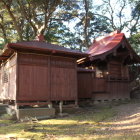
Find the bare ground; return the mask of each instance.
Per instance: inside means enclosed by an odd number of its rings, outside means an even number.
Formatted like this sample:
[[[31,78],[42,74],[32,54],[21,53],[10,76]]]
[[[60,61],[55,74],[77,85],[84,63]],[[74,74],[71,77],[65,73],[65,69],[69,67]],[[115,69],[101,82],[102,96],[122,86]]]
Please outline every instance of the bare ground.
[[[128,140],[129,139],[139,140],[140,138],[140,102],[138,100],[134,100],[134,102],[131,102],[127,104],[124,104],[117,106],[112,107],[116,110],[116,115],[114,117],[110,118],[111,120],[109,124],[106,128],[103,129],[105,129],[109,132],[110,138],[111,140],[111,136],[113,139],[113,135],[116,136],[114,135],[120,136],[124,135],[127,136],[128,134]],[[108,122],[107,120],[103,120],[105,121],[100,123],[103,124],[104,124]],[[127,137],[125,138],[123,139],[127,139]],[[133,137],[129,138],[131,136]]]

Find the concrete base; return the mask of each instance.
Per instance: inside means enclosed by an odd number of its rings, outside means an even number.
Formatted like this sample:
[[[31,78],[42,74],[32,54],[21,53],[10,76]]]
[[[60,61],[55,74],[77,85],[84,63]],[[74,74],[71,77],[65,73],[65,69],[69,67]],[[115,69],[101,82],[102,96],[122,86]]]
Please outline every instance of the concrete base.
[[[100,102],[98,101],[94,101],[94,104],[98,104]]]
[[[7,114],[11,115],[9,116],[14,116],[15,118],[16,114],[16,111],[14,109],[7,107],[6,108]]]
[[[7,112],[10,116],[17,116],[15,117],[19,120],[23,119],[22,120],[29,118],[29,119],[32,118],[40,119],[51,118],[55,116],[55,108],[31,108],[21,109],[17,109],[15,110],[9,107],[10,108],[6,108]]]
[[[31,117],[39,119],[41,118],[42,119],[48,118],[48,116],[53,117],[55,116],[55,108],[30,108],[26,109],[17,109],[16,111],[16,115],[18,120],[25,118],[28,118],[26,117],[30,118]]]

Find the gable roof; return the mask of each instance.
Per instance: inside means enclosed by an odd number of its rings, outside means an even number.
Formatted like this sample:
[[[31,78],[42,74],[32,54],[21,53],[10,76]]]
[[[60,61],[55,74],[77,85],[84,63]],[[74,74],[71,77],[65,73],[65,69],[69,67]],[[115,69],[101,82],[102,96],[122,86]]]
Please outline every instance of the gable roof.
[[[106,57],[107,55],[112,53],[114,52],[120,47],[124,45],[125,45],[125,46],[130,53],[131,56],[132,54],[134,58],[136,63],[140,63],[140,58],[135,52],[130,45],[124,34],[125,33],[121,33],[117,30],[118,31],[115,31],[105,36],[97,38],[98,39],[95,39],[93,43],[86,52],[87,53],[92,57],[92,60],[98,59],[102,57]]]
[[[83,53],[79,51],[74,50],[62,47],[63,46],[60,46],[52,44],[42,41],[22,41],[24,42],[10,43],[6,44],[3,50],[3,52],[0,56],[0,60],[4,59],[3,58],[7,59],[5,58],[11,55],[10,54],[14,51],[12,50],[23,51],[35,53],[41,53],[49,55],[53,55],[64,56],[77,58],[77,59],[88,56],[88,54],[87,53]]]

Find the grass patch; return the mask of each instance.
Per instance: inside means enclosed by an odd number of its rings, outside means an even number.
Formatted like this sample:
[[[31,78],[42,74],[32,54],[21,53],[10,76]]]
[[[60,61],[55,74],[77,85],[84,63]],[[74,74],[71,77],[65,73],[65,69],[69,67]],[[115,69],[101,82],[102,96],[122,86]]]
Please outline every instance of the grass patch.
[[[129,133],[125,134],[121,132],[117,133],[111,133],[108,129],[112,122],[112,117],[116,115],[116,110],[112,108],[114,108],[114,106],[122,104],[130,103],[134,103],[129,101],[128,102],[124,101],[119,101],[119,103],[116,103],[112,105],[112,102],[108,105],[98,105],[91,107],[75,109],[65,109],[65,112],[67,112],[71,115],[67,117],[60,117],[58,118],[45,120],[41,120],[35,123],[28,122],[20,123],[16,123],[5,115],[0,119],[0,125],[1,129],[0,130],[0,134],[4,134],[13,137],[38,140],[46,139],[51,140],[51,139],[68,140],[95,140],[93,139],[102,140],[119,140],[123,138],[128,140],[139,139],[139,137],[140,133],[138,132],[133,135]]]
[[[11,117],[13,116],[11,116],[7,114],[3,114],[1,117],[1,119],[6,120],[14,119]]]
[[[101,122],[105,119],[109,118],[115,115],[115,110],[108,108],[102,108],[98,109],[95,113],[94,108],[91,108],[91,109],[87,111],[86,109],[80,109],[80,112],[75,113],[68,117],[60,118],[45,120],[38,121],[38,122],[34,124],[34,123],[25,122],[23,123],[13,123],[12,120],[5,120],[4,119],[5,123],[10,124],[10,125],[2,127],[2,129],[0,129],[0,134],[3,134],[15,137],[20,137],[24,138],[35,139],[39,140],[47,137],[49,139],[53,139],[57,137],[57,138],[62,139],[84,139],[90,135],[94,134],[92,133],[96,133],[103,127],[98,123]],[[3,123],[3,120],[0,120],[0,125],[2,121]],[[93,136],[90,138],[94,138],[94,136]],[[28,129],[31,128],[33,129]]]
[[[10,124],[14,122],[15,121],[9,120],[0,120],[0,124]]]

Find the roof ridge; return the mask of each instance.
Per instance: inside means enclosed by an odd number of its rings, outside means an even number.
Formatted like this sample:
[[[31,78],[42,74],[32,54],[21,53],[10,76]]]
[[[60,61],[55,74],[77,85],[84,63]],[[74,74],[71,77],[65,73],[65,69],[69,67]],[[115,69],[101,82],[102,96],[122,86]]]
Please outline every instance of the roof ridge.
[[[102,40],[104,38],[115,35],[116,34],[117,34],[121,33],[119,29],[117,30],[116,30],[110,33],[103,36],[102,36],[95,38],[95,42],[98,41]]]

